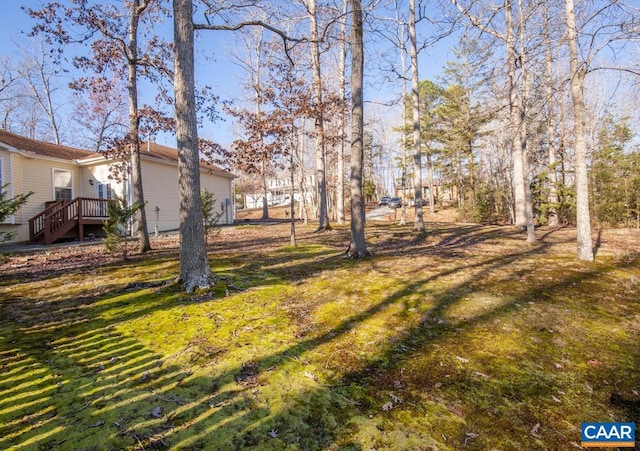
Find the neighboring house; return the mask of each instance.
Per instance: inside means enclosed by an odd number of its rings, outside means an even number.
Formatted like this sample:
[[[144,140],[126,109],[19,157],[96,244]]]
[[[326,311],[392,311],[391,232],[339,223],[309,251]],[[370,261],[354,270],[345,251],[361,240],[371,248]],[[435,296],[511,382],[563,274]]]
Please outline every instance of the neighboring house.
[[[444,204],[446,205],[454,202],[457,191],[456,186],[450,186],[444,185],[442,179],[436,177],[433,182],[434,192],[434,197],[437,204]],[[395,188],[395,196],[397,197],[404,198],[407,203],[412,206],[414,205],[414,195],[413,186],[406,182],[404,188],[398,183]],[[429,201],[429,184],[423,177],[422,184],[422,191],[423,205],[428,205]]]
[[[283,172],[273,177],[267,179],[267,201],[268,205],[289,205],[291,196],[291,175],[287,172]],[[316,189],[315,184],[315,177],[311,174],[306,174],[302,188],[306,198],[306,202],[309,206],[312,203],[313,195]],[[253,193],[245,193],[244,204],[247,209],[262,208],[262,200],[265,195],[261,192],[255,192]],[[299,174],[295,174],[293,195],[296,202],[301,201],[300,192],[301,185]]]
[[[117,163],[101,154],[26,138],[0,129],[0,186],[7,184],[8,198],[31,191],[35,192],[17,213],[0,224],[0,230],[4,232],[18,232],[13,241],[38,241],[48,244],[62,238],[73,238],[81,240],[90,233],[101,234],[108,201],[114,194],[131,200],[130,180],[116,180],[109,169]],[[150,233],[179,229],[178,163],[176,150],[153,143],[141,143],[141,163],[148,229]],[[233,211],[231,200],[233,175],[213,165],[200,163],[201,188],[214,193],[217,199],[215,209],[222,212],[219,224],[233,223]]]

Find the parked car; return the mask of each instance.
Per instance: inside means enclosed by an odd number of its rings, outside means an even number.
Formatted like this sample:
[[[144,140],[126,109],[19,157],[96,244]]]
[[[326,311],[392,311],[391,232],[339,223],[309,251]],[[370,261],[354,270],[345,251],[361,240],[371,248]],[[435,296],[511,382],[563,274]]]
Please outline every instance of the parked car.
[[[402,205],[401,199],[397,197],[395,197],[390,199],[387,205],[391,208],[400,208]]]
[[[378,205],[380,206],[384,205],[388,205],[391,199],[389,196],[382,196],[379,201]]]

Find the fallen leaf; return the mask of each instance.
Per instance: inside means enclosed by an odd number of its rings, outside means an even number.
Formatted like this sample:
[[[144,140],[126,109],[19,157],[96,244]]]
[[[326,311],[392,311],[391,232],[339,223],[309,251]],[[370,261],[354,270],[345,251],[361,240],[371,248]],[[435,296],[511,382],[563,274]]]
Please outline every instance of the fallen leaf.
[[[560,399],[555,396],[552,396],[552,398],[555,402],[559,403],[563,402]]]
[[[468,359],[458,356],[456,356],[456,360],[457,359],[463,363],[468,363],[469,361]]]
[[[384,411],[388,411],[392,409],[393,407],[393,403],[391,402],[387,402],[382,406],[382,410]]]
[[[474,371],[473,374],[480,377],[487,379],[491,379],[489,378],[491,377],[483,373],[476,371]]]
[[[562,365],[558,363],[554,363],[555,367],[558,369],[562,368]]]
[[[435,388],[439,388],[442,387],[443,384],[440,382],[436,383],[434,386]]]
[[[596,366],[601,366],[602,364],[602,362],[597,359],[592,359],[587,362],[589,365]]]
[[[536,423],[538,424],[534,425],[530,432],[532,436],[536,437],[537,438],[542,438],[542,437],[538,432],[541,426],[540,423]]]
[[[316,380],[316,376],[312,373],[309,371],[305,371],[304,374],[304,376],[313,380]]]

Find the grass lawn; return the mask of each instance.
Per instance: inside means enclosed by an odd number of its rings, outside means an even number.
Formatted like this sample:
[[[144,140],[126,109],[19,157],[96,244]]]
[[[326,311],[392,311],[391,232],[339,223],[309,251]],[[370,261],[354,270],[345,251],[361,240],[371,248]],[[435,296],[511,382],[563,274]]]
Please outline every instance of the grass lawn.
[[[575,257],[575,229],[539,229],[537,245],[529,246],[513,228],[428,222],[427,236],[417,237],[409,225],[369,224],[367,231],[371,256],[358,261],[343,258],[350,231],[347,225],[316,235],[313,226],[298,226],[298,247],[289,246],[289,224],[246,225],[224,228],[210,246],[210,264],[218,279],[212,292],[185,295],[174,281],[179,268],[174,237],[155,241],[156,250],[126,262],[106,261],[99,245],[0,255],[0,449],[31,450],[187,449],[330,450],[579,449],[581,421],[633,421],[640,427],[640,230],[604,231],[593,239],[599,249],[595,263],[578,262]]]

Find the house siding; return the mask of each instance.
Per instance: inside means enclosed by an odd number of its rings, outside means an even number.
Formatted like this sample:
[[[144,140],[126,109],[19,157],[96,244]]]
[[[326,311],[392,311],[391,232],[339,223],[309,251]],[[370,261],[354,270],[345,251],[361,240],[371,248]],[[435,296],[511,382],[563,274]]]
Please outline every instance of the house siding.
[[[39,155],[33,147],[40,145],[36,142],[27,147],[33,150],[15,152],[12,144],[5,148],[0,141],[0,155],[3,183],[11,182],[8,195],[13,196],[31,191],[34,193],[27,202],[11,219],[0,225],[0,232],[18,232],[13,241],[27,241],[29,237],[29,220],[43,211],[47,202],[56,199],[53,184],[53,169],[66,170],[72,173],[72,197],[97,197],[97,183],[111,184],[112,193],[121,197],[130,194],[130,189],[123,181],[112,180],[110,167],[113,163],[108,160],[87,155],[78,160],[52,157],[53,149],[48,149],[49,154]],[[152,234],[156,229],[161,232],[179,229],[178,163],[167,158],[142,155],[142,171],[148,231]],[[232,177],[203,167],[201,171],[201,186],[216,195],[215,211],[223,212],[219,224],[233,223],[231,203],[231,185]]]
[[[179,229],[180,223],[178,174],[177,165],[169,163],[152,161],[146,158],[141,168],[144,186],[144,195],[146,203],[145,211],[147,218],[148,231],[152,234],[157,227],[159,232]],[[223,211],[221,206],[225,204],[225,199],[231,199],[230,179],[207,174],[205,171],[201,171],[201,188],[214,193],[217,199],[214,211]],[[229,215],[222,214],[219,224],[231,223],[234,219]]]
[[[9,189],[10,196],[14,196],[32,191],[33,193],[22,208],[14,215],[13,224],[9,226],[3,225],[2,232],[17,232],[14,241],[24,241],[29,239],[28,220],[45,209],[45,202],[54,200],[53,179],[53,168],[70,171],[73,179],[73,196],[78,196],[79,190],[80,168],[75,164],[62,161],[52,161],[26,157],[18,154],[3,151],[0,157],[3,161],[3,167],[7,181],[11,182]]]

